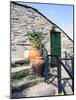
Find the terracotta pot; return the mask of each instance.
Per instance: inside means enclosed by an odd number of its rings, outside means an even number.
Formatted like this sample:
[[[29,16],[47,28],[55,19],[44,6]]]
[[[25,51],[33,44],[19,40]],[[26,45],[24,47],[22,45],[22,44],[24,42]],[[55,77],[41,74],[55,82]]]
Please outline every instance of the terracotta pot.
[[[32,48],[31,50],[30,48],[29,55],[29,60],[32,65],[34,71],[37,76],[40,76],[42,73],[42,65],[44,62],[43,57],[41,57],[40,51],[36,48]]]
[[[30,63],[34,64],[38,64],[43,63],[43,62],[40,52],[37,48],[33,48],[31,49],[30,49],[29,53],[29,57]]]

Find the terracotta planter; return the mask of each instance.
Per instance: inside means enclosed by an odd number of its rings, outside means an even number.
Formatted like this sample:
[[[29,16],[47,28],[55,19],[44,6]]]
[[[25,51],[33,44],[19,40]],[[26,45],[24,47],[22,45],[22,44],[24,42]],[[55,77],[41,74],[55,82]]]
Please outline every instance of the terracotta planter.
[[[30,48],[29,55],[29,60],[32,65],[33,68],[36,76],[41,76],[42,72],[42,68],[43,70],[42,66],[43,62],[44,64],[43,57],[41,57],[40,51],[36,48],[32,48],[31,50]]]

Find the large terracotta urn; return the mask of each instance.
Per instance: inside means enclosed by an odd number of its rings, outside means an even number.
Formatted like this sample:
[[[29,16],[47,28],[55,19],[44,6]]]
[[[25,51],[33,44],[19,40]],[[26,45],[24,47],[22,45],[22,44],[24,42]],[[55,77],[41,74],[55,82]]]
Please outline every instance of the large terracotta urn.
[[[37,77],[42,76],[43,69],[43,65],[44,61],[43,58],[40,53],[39,49],[35,48],[31,48],[29,51],[29,60],[32,65],[34,72]]]

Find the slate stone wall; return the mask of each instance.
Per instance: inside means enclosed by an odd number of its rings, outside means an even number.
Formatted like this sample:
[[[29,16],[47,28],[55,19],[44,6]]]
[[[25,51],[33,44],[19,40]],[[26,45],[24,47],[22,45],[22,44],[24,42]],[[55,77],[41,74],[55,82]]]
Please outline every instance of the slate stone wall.
[[[42,32],[45,36],[46,38],[44,39],[48,42],[44,45],[46,45],[46,49],[48,50],[48,54],[50,54],[51,50],[50,49],[51,44],[50,41],[50,32],[53,26],[53,23],[51,23],[44,17],[36,11],[34,9],[27,7],[22,6],[12,3],[11,4],[11,58],[12,62],[19,60],[25,59],[24,56],[24,52],[25,50],[29,50],[31,48],[30,44],[28,40],[27,32],[31,32],[33,30],[37,30],[35,31]],[[64,33],[63,31],[59,29],[60,28],[56,26],[56,31],[60,31],[61,33],[61,48],[62,56],[64,56],[64,51],[66,50],[67,52],[71,52],[72,54],[73,43]]]

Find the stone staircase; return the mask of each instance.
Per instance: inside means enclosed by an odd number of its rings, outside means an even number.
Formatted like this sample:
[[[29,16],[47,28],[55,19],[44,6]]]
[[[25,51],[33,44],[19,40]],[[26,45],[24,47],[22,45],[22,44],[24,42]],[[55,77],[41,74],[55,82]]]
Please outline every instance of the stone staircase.
[[[52,70],[51,68],[51,74],[50,72],[51,76],[49,80],[49,83],[45,83],[44,78],[40,78],[38,82],[38,78],[37,80],[34,75],[27,76],[19,80],[14,80],[16,81],[11,82],[11,98],[16,98],[29,97],[33,97],[48,96],[63,95],[64,95],[63,91],[62,94],[58,94],[58,88],[57,73],[57,68],[53,68]],[[65,79],[61,82],[63,83],[67,96],[69,94],[73,94],[71,88],[71,80],[65,80]],[[19,72],[17,71],[22,71],[28,69],[30,72],[30,67],[28,66],[21,66],[19,67],[13,68],[11,69],[12,73]],[[63,77],[61,78],[66,78],[64,76],[66,75],[67,78],[66,72],[65,74],[64,69],[62,69],[63,76],[62,74]]]

